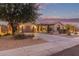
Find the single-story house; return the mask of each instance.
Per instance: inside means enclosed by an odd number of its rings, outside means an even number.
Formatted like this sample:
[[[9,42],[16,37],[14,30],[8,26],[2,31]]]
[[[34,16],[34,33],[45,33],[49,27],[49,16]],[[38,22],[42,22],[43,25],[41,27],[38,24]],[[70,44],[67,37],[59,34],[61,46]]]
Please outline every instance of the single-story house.
[[[50,30],[51,34],[53,32],[57,33],[58,32],[57,29],[58,25],[61,29],[66,27],[64,25],[68,24],[76,26],[78,32],[79,30],[78,29],[79,27],[77,23],[74,23],[70,22],[72,23],[68,22],[70,23],[66,22],[54,21],[36,21],[36,23],[32,24],[34,23],[30,23],[18,24],[20,25],[16,28],[19,29],[16,31],[21,32],[27,32],[25,33],[30,32],[37,33],[35,32],[40,33],[48,33]],[[12,28],[8,22],[4,22],[0,21],[0,35],[12,34]],[[69,30],[75,32],[75,30],[71,28],[71,30]]]

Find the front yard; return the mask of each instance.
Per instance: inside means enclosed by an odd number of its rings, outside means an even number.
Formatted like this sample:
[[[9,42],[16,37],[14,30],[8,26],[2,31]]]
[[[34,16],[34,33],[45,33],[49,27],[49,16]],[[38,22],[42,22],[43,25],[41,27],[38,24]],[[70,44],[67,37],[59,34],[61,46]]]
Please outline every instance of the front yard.
[[[3,38],[0,38],[0,51],[4,50],[17,48],[25,46],[29,46],[39,44],[40,44],[47,42],[41,39],[39,40],[28,39],[24,39],[20,40],[10,39],[7,37]],[[5,40],[5,38],[6,38],[6,39]]]

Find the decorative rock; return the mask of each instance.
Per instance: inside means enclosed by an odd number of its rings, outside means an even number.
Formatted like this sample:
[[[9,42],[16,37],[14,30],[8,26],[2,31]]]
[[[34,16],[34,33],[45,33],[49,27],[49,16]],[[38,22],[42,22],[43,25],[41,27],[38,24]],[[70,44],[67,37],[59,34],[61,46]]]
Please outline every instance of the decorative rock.
[[[35,38],[34,36],[33,40],[39,40],[39,34],[35,33],[34,34]]]

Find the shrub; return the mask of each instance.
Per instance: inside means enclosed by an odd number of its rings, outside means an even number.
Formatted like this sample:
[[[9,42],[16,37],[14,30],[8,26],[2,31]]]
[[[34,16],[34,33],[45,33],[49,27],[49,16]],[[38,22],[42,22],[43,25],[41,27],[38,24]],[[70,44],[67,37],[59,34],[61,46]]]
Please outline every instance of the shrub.
[[[68,36],[71,36],[71,32],[69,30],[67,33]]]
[[[20,34],[16,34],[15,36],[14,34],[14,39],[20,40],[23,39],[33,38],[35,36],[33,34],[31,35]]]
[[[7,33],[8,34],[3,35],[6,36],[11,35]]]

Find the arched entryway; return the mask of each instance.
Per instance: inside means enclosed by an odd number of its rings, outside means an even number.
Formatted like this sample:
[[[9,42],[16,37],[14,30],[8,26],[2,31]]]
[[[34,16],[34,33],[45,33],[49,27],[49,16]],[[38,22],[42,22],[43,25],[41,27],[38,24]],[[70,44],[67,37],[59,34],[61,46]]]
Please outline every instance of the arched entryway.
[[[58,34],[60,32],[57,30],[62,29],[64,28],[64,25],[62,23],[58,22],[51,24],[48,25],[49,33],[54,34]]]

